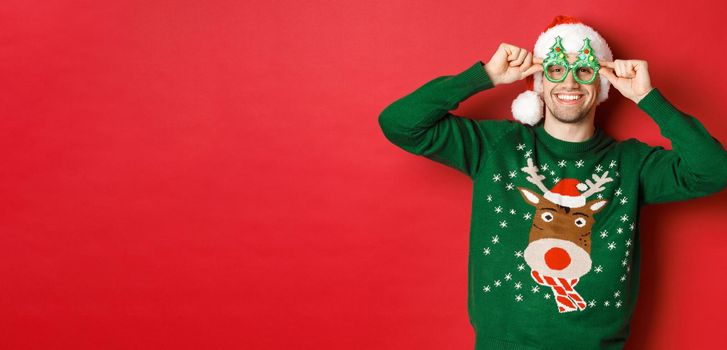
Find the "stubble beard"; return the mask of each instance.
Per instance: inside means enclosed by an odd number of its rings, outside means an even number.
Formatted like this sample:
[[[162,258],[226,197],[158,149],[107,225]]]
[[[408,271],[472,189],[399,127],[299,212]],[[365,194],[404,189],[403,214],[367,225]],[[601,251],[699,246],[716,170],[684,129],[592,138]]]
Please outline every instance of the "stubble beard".
[[[563,109],[568,109],[568,107],[556,106],[556,108],[551,108],[551,105],[546,104],[547,109],[549,110],[551,115],[557,120],[562,123],[571,124],[576,124],[581,122],[588,117],[590,111],[593,107],[586,109],[581,109],[577,111],[563,111]],[[559,103],[553,99],[558,97],[551,97],[551,104],[555,105]],[[560,113],[555,112],[560,109]]]

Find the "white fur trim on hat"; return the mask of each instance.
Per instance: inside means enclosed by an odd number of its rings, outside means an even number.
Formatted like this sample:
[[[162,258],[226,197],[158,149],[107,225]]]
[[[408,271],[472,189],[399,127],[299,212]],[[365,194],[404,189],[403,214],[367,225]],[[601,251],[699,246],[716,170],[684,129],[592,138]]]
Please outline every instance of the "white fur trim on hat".
[[[577,54],[583,45],[585,37],[590,38],[590,44],[596,56],[599,61],[613,61],[612,51],[603,37],[592,28],[582,23],[567,23],[554,26],[541,34],[537,40],[533,52],[533,57],[540,58],[545,58],[553,45],[557,36],[562,38],[561,42],[567,54]],[[513,101],[512,108],[513,117],[523,123],[533,125],[542,119],[544,111],[543,104],[543,72],[533,73],[533,91],[528,90],[521,94]],[[599,91],[596,101],[596,106],[608,98],[610,83],[605,76],[599,74]]]

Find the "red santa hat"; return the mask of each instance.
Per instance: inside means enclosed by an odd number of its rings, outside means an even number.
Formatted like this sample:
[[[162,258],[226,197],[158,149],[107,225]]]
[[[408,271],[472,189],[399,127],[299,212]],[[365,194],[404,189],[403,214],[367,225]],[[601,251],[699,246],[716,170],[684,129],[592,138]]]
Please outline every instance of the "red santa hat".
[[[603,37],[592,28],[572,17],[564,16],[557,16],[536,41],[533,53],[534,58],[545,58],[553,45],[557,36],[562,37],[562,44],[567,54],[577,54],[582,47],[585,38],[589,38],[591,47],[595,53],[596,58],[600,61],[613,61],[613,56],[611,50]],[[543,72],[538,72],[527,77],[525,81],[528,90],[520,94],[512,103],[513,118],[525,124],[536,125],[544,116],[543,88]],[[595,104],[599,104],[607,99],[610,83],[605,76],[599,75],[600,88]]]
[[[582,196],[580,191],[584,191],[587,189],[587,185],[579,182],[579,180],[571,178],[566,178],[561,180],[549,191],[544,194],[544,197],[554,203],[565,207],[576,208],[584,206],[586,202],[586,198]]]

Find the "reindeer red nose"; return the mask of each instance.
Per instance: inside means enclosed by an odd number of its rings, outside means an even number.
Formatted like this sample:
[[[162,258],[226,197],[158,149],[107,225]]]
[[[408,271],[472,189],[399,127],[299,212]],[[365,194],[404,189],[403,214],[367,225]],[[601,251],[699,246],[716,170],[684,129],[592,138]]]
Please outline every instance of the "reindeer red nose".
[[[570,265],[571,259],[568,253],[562,248],[555,247],[550,249],[545,253],[544,257],[545,261],[549,268],[556,270],[562,270]]]

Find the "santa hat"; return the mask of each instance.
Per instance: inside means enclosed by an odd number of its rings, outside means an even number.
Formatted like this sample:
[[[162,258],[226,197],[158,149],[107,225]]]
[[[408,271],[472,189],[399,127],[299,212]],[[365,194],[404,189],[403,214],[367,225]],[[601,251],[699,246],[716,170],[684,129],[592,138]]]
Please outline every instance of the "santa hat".
[[[585,191],[587,189],[587,185],[579,182],[577,179],[569,178],[561,180],[549,191],[544,194],[544,197],[554,203],[565,207],[576,208],[584,206],[586,202],[586,198],[581,195],[581,190]]]
[[[584,38],[589,38],[591,47],[595,53],[596,58],[600,61],[613,61],[612,52],[605,40],[592,28],[572,17],[564,16],[557,16],[536,41],[533,53],[534,58],[545,58],[553,45],[557,36],[562,37],[562,44],[567,54],[578,54],[584,43]],[[525,124],[536,125],[543,117],[544,110],[543,93],[543,72],[537,72],[525,79],[528,90],[520,94],[512,103],[512,112],[514,118]],[[595,104],[599,104],[607,99],[610,84],[605,76],[599,75],[600,88]]]

